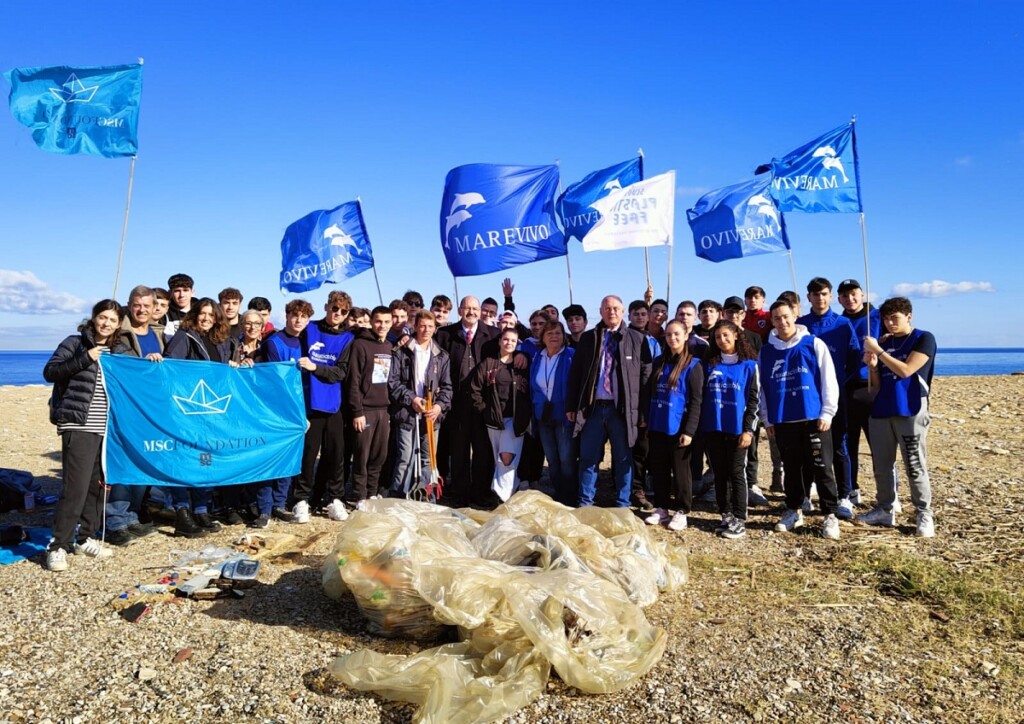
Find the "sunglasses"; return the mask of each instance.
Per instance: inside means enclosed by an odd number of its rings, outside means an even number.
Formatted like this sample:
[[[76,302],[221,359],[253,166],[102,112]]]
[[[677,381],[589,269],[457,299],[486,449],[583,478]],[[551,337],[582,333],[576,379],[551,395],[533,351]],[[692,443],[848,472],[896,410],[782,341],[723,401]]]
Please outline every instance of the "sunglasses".
[[[330,306],[330,311],[336,313],[348,314],[350,310],[346,308],[335,305]]]

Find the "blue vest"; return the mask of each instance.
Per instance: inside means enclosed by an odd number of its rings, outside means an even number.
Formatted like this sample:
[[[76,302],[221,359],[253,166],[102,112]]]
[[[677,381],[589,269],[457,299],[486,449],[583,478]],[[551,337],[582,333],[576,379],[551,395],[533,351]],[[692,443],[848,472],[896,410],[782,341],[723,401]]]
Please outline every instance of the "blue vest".
[[[760,355],[760,378],[765,397],[769,425],[806,420],[818,419],[822,411],[821,386],[821,375],[814,349],[814,335],[805,335],[792,347],[782,350],[778,349],[770,342],[763,346]]]
[[[743,433],[743,420],[746,408],[748,391],[755,382],[757,367],[755,360],[744,360],[733,364],[721,363],[710,369],[706,378],[699,429],[708,432],[721,432],[736,435]]]
[[[899,416],[904,417],[914,416],[920,412],[922,398],[928,395],[928,384],[918,372],[902,380],[882,362],[879,362],[880,380],[880,388],[872,406],[871,417],[882,418]],[[915,329],[897,346],[890,340],[883,345],[886,354],[905,363],[922,331],[919,329]]]
[[[274,349],[275,357],[274,361],[296,361],[302,356],[301,347],[297,340],[291,345],[287,344],[285,340],[285,333],[281,332],[271,336],[266,340],[266,344]]]
[[[678,434],[682,425],[686,409],[688,376],[695,365],[700,364],[698,359],[692,358],[690,363],[681,373],[675,386],[670,389],[669,380],[673,364],[670,358],[666,357],[653,392],[650,404],[650,413],[648,417],[648,430],[669,435],[674,435]]]
[[[338,334],[323,334],[316,323],[310,323],[306,328],[306,356],[317,365],[335,366],[344,350],[353,339],[353,335],[349,332]],[[312,410],[334,414],[340,409],[342,401],[342,383],[325,383],[310,373],[303,372],[303,382],[308,408]]]

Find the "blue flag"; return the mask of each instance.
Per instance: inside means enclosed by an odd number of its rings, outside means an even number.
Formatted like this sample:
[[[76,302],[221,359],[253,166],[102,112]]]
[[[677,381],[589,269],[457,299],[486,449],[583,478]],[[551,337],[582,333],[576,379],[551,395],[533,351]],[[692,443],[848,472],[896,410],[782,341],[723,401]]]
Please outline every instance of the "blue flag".
[[[854,123],[850,122],[798,148],[781,159],[773,159],[771,166],[771,194],[782,211],[823,212],[862,212]]]
[[[481,164],[471,164],[454,168],[447,174],[440,216],[440,232],[442,245],[450,271],[455,277],[480,275],[567,254],[565,238],[554,222],[554,199],[559,179],[558,166],[520,166]]]
[[[783,216],[768,193],[771,178],[767,175],[760,175],[754,179],[710,192],[699,199],[694,208],[687,211],[688,222],[693,233],[696,255],[713,262],[717,262],[754,255],[784,251],[790,248]]]
[[[221,363],[167,359],[159,363],[127,356],[105,354],[99,359],[110,405],[104,448],[104,469],[108,482],[132,485],[154,484],[193,487],[246,483],[295,475],[300,471],[303,442],[307,425],[300,370],[294,363],[269,363],[237,368]]]
[[[112,158],[136,155],[138,147],[137,133],[142,84],[142,64],[73,68],[64,66],[40,68],[15,68],[3,74],[11,86],[9,98],[11,113],[18,122],[32,130],[33,141],[43,150],[60,154],[85,154]]]
[[[280,283],[281,289],[291,292],[303,292],[317,289],[324,283],[336,283],[374,267],[373,253],[363,219],[359,201],[344,203],[333,209],[315,211],[292,223],[286,230],[281,243],[282,261]]]
[[[592,205],[599,199],[606,196],[614,190],[624,188],[643,179],[643,171],[642,156],[591,173],[582,180],[569,186],[559,198],[557,204],[557,210],[567,239],[574,237],[581,241],[602,216]]]

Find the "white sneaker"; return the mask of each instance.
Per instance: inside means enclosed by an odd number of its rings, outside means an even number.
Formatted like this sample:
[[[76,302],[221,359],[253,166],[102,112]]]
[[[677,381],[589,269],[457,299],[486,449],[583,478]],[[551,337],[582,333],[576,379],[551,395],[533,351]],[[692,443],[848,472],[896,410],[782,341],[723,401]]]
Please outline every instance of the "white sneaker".
[[[56,572],[62,572],[68,570],[68,564],[66,550],[59,548],[47,552],[46,557],[46,568],[51,571]]]
[[[83,544],[74,543],[74,553],[77,555],[84,555],[96,558],[109,558],[113,556],[113,551],[109,548],[105,546],[99,541],[92,538],[87,538]]]
[[[859,489],[852,489],[849,496],[849,500],[851,504],[855,506],[861,504],[861,494]]]
[[[860,523],[866,525],[886,527],[894,527],[896,524],[896,518],[895,509],[887,511],[880,507],[876,507],[869,512],[857,516],[856,520]]]
[[[765,507],[769,505],[769,501],[765,497],[760,489],[758,485],[751,485],[748,490],[748,506]]]
[[[897,496],[894,501],[892,508],[893,512],[898,515],[902,513],[902,506]]]
[[[852,520],[854,516],[853,502],[848,498],[844,498],[839,501],[836,516],[841,519],[846,520]]]
[[[804,525],[804,518],[803,513],[800,509],[794,510],[787,509],[778,522],[775,527],[776,532],[789,532]]]
[[[662,508],[658,508],[645,518],[645,523],[649,525],[659,525],[668,523],[670,519],[668,512]]]
[[[688,524],[687,515],[682,511],[677,511],[672,517],[667,526],[669,530],[676,531],[682,531],[686,529]]]
[[[920,511],[917,515],[917,525],[915,533],[917,537],[930,538],[935,537],[935,531],[932,513]]]
[[[816,483],[812,483],[809,490],[808,498],[818,498],[818,493]]]
[[[822,533],[822,537],[831,540],[839,540],[840,536],[840,528],[838,518],[833,514],[829,514],[825,519]]]
[[[810,497],[806,497],[803,501],[801,505],[801,511],[806,514],[811,514],[813,511],[813,505]]]
[[[297,502],[293,508],[294,523],[301,524],[306,524],[310,522],[310,509],[307,501],[302,500]]]
[[[340,521],[346,520],[350,516],[342,501],[338,499],[334,499],[331,503],[326,506],[326,510],[329,520]]]

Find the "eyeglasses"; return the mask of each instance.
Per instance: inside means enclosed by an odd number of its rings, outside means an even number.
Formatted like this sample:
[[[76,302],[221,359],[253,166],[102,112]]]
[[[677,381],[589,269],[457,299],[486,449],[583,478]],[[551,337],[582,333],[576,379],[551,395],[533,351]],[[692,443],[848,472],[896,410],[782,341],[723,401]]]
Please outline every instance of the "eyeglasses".
[[[250,321],[252,322],[245,322],[244,321],[243,326],[248,327],[260,327],[264,326],[262,321],[254,322]]]
[[[349,308],[346,308],[335,305],[330,306],[330,311],[334,313],[348,314],[350,310]]]

